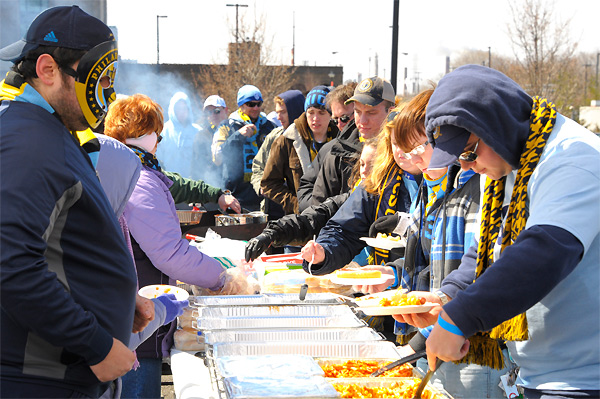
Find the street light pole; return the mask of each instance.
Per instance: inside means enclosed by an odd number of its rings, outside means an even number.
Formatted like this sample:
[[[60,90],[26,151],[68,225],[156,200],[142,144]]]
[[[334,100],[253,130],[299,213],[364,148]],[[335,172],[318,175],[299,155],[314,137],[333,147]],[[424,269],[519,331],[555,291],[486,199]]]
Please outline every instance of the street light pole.
[[[393,14],[392,37],[392,53],[391,76],[391,83],[395,91],[397,92],[397,68],[398,46],[398,35],[399,27],[398,29],[399,9],[399,0],[394,0],[393,7]]]
[[[167,18],[167,16],[157,15],[157,23],[156,21],[157,27],[157,65],[160,63],[159,58],[159,36],[160,38],[159,31],[159,19],[162,18]]]
[[[235,3],[237,4],[226,4],[226,6],[231,7],[235,7],[236,9],[236,43],[240,42],[239,41],[238,34],[238,11],[239,7],[248,7],[248,5],[244,4],[239,4]]]
[[[491,68],[491,47],[488,47],[488,68]]]

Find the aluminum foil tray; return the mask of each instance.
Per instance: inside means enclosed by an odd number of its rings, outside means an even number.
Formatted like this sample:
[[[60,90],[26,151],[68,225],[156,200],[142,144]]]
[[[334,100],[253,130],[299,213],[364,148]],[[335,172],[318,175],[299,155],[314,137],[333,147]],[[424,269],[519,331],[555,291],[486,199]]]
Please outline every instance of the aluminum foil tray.
[[[338,394],[330,383],[323,376],[310,376],[303,378],[299,377],[295,378],[277,379],[265,377],[261,378],[241,378],[235,377],[225,378],[224,383],[228,399],[255,399],[264,398],[277,399],[300,398],[339,398]]]
[[[380,358],[365,358],[359,359],[337,358],[315,358],[316,363],[321,367],[333,365],[339,365],[344,363],[350,360],[354,360],[371,361],[377,362],[379,368],[380,367],[399,359],[395,358],[388,358],[384,359]],[[408,365],[411,372],[410,377],[415,377],[422,378],[423,376],[419,369],[412,366],[413,365]],[[347,377],[330,377],[326,375],[326,378],[338,379],[343,378],[373,378],[369,376],[363,377],[358,376],[354,377],[345,376]],[[380,376],[379,378],[387,378],[389,377]],[[395,378],[400,378],[398,377],[392,377]]]
[[[199,330],[220,330],[243,329],[256,329],[275,328],[279,329],[302,328],[357,328],[367,326],[366,322],[359,319],[354,315],[344,315],[342,316],[264,316],[240,317],[200,318],[193,322],[193,327]]]
[[[412,383],[415,379],[410,377],[404,378],[384,378],[378,377],[376,378],[325,378],[332,384],[358,384],[359,386],[372,387],[389,387],[395,383]],[[429,399],[454,399],[446,391],[438,389],[430,384],[426,385],[425,392],[429,391],[433,394]],[[412,392],[405,396],[394,396],[394,398],[413,398]]]
[[[364,327],[362,328],[344,329],[340,328],[322,329],[291,329],[269,330],[264,329],[258,330],[221,330],[207,331],[204,335],[206,344],[213,345],[217,343],[236,342],[263,342],[292,341],[300,340],[305,341],[378,341],[383,340],[382,336],[370,327]]]
[[[293,377],[298,377],[314,375],[324,376],[323,370],[312,357],[304,355],[265,355],[263,356],[225,356],[217,359],[216,365],[219,375],[225,378],[230,377],[242,377],[247,378],[254,377],[258,378],[267,376],[271,378],[283,379]]]
[[[336,316],[344,316],[353,317],[354,313],[351,308],[345,305],[312,305],[300,306],[274,305],[272,306],[245,306],[223,307],[202,307],[198,308],[198,317],[203,318],[240,317],[267,316],[327,316],[331,317]]]
[[[338,341],[334,342],[328,341],[283,341],[279,342],[266,342],[218,343],[213,346],[213,353],[215,358],[226,356],[245,356],[266,355],[289,354],[298,354],[316,357],[368,358],[399,358],[400,356],[394,343],[386,341]]]
[[[246,295],[216,296],[198,296],[191,298],[191,302],[196,306],[246,306],[251,305],[255,306],[282,305],[304,305],[327,304],[340,304],[345,302],[339,297],[330,293],[308,293],[304,301],[301,301],[298,294],[291,294],[282,293],[278,294]]]

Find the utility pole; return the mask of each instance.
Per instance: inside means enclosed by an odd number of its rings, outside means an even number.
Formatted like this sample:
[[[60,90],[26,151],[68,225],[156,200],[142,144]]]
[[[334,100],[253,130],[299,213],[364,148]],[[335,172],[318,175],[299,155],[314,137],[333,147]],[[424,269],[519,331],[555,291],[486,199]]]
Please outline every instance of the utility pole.
[[[491,68],[491,47],[488,47],[488,67]]]
[[[391,70],[391,83],[395,91],[397,92],[397,69],[398,47],[398,35],[399,27],[398,29],[399,9],[399,0],[394,0],[393,5],[393,18],[392,33],[392,52],[391,59],[392,57]]]
[[[584,66],[585,70],[585,74],[584,93],[584,105],[586,105],[585,103],[587,100],[587,95],[588,77],[588,67],[590,67],[593,65],[591,64],[585,64]]]
[[[167,18],[167,16],[159,15],[157,15],[157,23],[156,21],[157,27],[157,64],[158,66],[160,62],[159,59],[159,36],[160,38],[159,31],[159,19],[162,18]]]
[[[236,43],[240,42],[239,41],[238,32],[238,11],[239,7],[248,7],[248,5],[244,4],[239,4],[235,3],[237,4],[228,4],[225,6],[231,7],[235,7],[236,9]]]

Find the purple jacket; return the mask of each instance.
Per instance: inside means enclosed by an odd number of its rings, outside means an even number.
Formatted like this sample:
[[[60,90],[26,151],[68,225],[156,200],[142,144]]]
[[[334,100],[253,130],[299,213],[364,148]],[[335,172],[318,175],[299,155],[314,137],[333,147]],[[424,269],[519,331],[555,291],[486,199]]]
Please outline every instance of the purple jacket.
[[[173,183],[161,173],[144,166],[134,190],[125,208],[124,214],[132,237],[139,245],[154,267],[172,279],[212,289],[218,289],[222,287],[223,282],[220,275],[224,270],[218,261],[202,253],[183,238],[173,199],[168,189]]]

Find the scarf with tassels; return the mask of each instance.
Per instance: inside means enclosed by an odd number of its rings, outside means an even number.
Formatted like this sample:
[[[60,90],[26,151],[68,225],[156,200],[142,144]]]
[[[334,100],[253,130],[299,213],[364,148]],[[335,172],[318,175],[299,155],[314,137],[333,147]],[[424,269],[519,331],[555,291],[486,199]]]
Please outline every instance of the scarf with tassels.
[[[514,243],[521,232],[525,227],[528,216],[527,207],[527,188],[529,180],[538,163],[547,141],[556,121],[556,106],[546,99],[534,96],[532,110],[530,118],[530,130],[520,161],[504,226],[500,252]],[[489,332],[479,333],[469,338],[470,344],[469,352],[462,362],[482,364],[498,369],[503,368],[504,362],[499,341],[522,341],[528,339],[528,328],[526,314],[522,313],[498,325]],[[502,210],[506,177],[495,181],[488,178],[483,198],[482,215],[475,280],[481,276],[487,268],[492,266],[494,261],[494,248],[499,236],[502,223]]]
[[[162,170],[158,160],[155,155],[144,150],[138,147],[131,145],[127,145],[139,158],[142,164],[152,169],[162,172]]]

